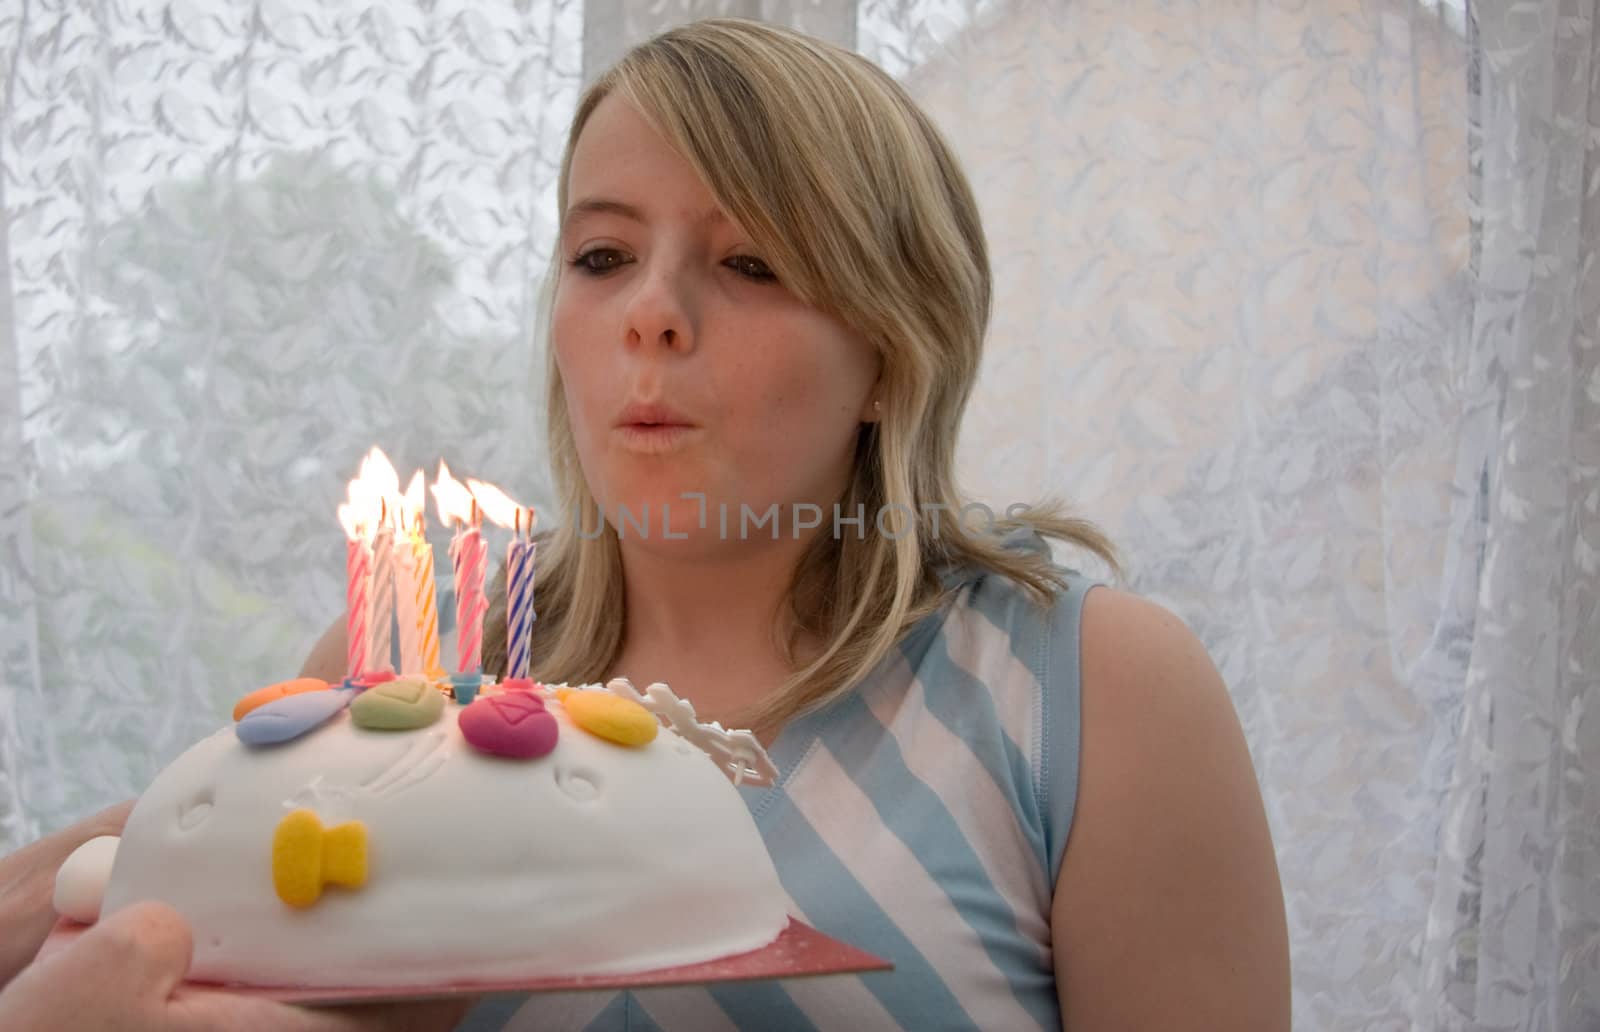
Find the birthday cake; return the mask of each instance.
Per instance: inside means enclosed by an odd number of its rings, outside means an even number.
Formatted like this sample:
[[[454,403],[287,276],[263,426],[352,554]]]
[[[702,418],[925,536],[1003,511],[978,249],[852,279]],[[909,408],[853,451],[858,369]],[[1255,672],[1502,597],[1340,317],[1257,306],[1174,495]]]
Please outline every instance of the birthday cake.
[[[85,922],[139,900],[163,900],[185,915],[195,934],[191,979],[258,986],[376,986],[626,973],[689,964],[758,949],[772,943],[788,924],[785,893],[736,783],[763,783],[776,774],[754,736],[696,721],[692,707],[659,683],[640,693],[625,679],[573,688],[520,680],[485,686],[464,705],[427,678],[403,678],[332,685],[303,678],[251,694],[236,707],[234,724],[197,743],[161,772],[134,807],[119,841],[96,840],[72,856],[57,876],[57,910]]]

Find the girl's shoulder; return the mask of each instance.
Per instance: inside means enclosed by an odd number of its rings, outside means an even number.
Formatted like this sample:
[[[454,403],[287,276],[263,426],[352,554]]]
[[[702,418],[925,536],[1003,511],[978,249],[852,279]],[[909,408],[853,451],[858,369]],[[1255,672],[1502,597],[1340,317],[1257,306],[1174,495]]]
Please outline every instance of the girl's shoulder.
[[[1108,585],[1104,579],[1055,560],[1048,539],[1030,528],[1018,528],[1001,537],[1000,546],[1008,551],[1045,557],[1047,567],[1058,583],[1045,601],[1019,582],[1001,572],[969,565],[962,567],[946,566],[939,571],[942,581],[953,594],[950,616],[959,621],[977,616],[1007,634],[1019,636],[1031,643],[1023,648],[1037,650],[1053,644],[1076,654],[1080,632],[1082,607],[1093,589]]]

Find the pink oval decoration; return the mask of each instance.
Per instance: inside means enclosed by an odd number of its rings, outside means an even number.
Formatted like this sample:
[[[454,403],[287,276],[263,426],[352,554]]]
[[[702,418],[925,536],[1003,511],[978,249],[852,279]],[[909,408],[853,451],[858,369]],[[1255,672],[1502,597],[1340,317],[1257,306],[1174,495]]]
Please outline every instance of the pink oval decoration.
[[[458,723],[464,739],[477,750],[489,754],[529,760],[543,756],[554,750],[559,733],[556,718],[548,712],[541,697],[524,692],[515,692],[504,695],[480,697],[459,711]]]

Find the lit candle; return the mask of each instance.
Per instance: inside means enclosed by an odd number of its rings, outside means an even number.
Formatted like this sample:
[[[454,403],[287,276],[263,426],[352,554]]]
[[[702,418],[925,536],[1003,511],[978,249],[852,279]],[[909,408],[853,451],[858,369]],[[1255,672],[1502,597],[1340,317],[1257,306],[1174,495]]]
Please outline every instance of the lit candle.
[[[480,531],[481,511],[467,488],[451,476],[445,463],[441,461],[438,477],[432,487],[440,520],[455,531],[448,551],[452,564],[456,597],[457,671],[469,674],[481,672],[482,618],[488,607],[483,592],[486,563],[487,544]]]
[[[372,546],[372,575],[368,604],[366,663],[370,671],[393,672],[391,653],[391,638],[395,596],[395,572],[394,523],[398,516],[393,504],[398,494],[398,477],[389,461],[379,449],[374,448],[363,463],[361,476],[371,496],[379,499],[379,517]]]
[[[507,550],[507,679],[527,678],[530,665],[531,631],[534,620],[534,563],[536,544],[531,540],[536,521],[533,510],[519,504],[492,485],[469,479],[472,493],[490,519],[498,525],[512,529],[514,534]]]
[[[386,500],[381,505],[378,529],[372,545],[373,564],[369,603],[366,653],[368,669],[373,671],[393,672],[391,653],[391,628],[393,613],[395,583],[393,533],[388,505]]]
[[[395,600],[395,624],[397,631],[401,675],[412,675],[421,673],[421,658],[419,616],[416,588],[418,569],[417,556],[414,544],[414,531],[410,523],[409,514],[401,506],[398,511],[397,528],[393,543],[395,574],[394,584]]]
[[[439,642],[433,552],[426,538],[423,471],[417,470],[405,492],[405,506],[408,513],[408,544],[411,551],[410,569],[412,578],[408,586],[411,592],[416,633],[416,671],[435,681],[445,676],[439,662]]]
[[[534,526],[534,511],[530,509],[518,509],[515,531],[507,552],[508,584],[507,631],[508,635],[508,678],[525,678],[529,676],[532,626],[535,618],[534,603],[534,560],[537,545],[531,539]]]
[[[338,506],[338,517],[347,534],[347,554],[346,558],[347,592],[346,630],[347,642],[347,677],[353,679],[364,673],[367,641],[366,628],[369,586],[371,575],[371,550],[368,540],[369,512],[366,500],[360,497],[359,481],[352,481],[349,486],[350,502]]]

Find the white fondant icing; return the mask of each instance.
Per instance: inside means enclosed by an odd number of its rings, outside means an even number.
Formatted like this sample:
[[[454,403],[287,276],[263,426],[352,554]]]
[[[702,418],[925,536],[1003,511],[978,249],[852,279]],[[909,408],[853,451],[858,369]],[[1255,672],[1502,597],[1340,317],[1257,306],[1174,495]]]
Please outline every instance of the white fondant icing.
[[[81,923],[93,923],[98,917],[119,844],[117,836],[98,836],[80,845],[63,863],[57,872],[52,900],[55,911],[62,916]]]
[[[213,735],[190,749],[157,777],[130,814],[105,897],[105,913],[142,899],[163,899],[194,925],[196,952],[191,977],[204,980],[283,985],[390,985],[403,982],[618,973],[691,963],[759,948],[773,941],[787,924],[786,897],[748,808],[718,768],[669,728],[645,747],[621,747],[576,728],[558,701],[550,700],[562,732],[554,752],[537,760],[519,761],[480,754],[461,738],[453,706],[438,724],[418,732],[363,730],[344,714],[296,742],[265,748],[243,746],[233,735]],[[274,830],[287,811],[303,805],[317,811],[325,826],[359,819],[367,829],[368,881],[358,891],[329,887],[315,905],[301,911],[284,905],[274,893],[270,855]],[[203,820],[185,829],[183,816],[198,797],[211,803]]]

